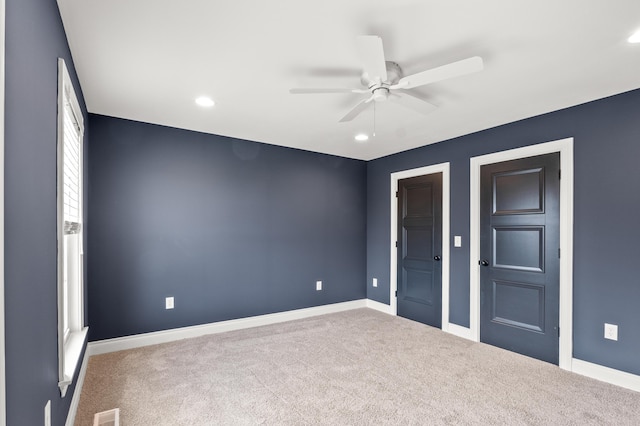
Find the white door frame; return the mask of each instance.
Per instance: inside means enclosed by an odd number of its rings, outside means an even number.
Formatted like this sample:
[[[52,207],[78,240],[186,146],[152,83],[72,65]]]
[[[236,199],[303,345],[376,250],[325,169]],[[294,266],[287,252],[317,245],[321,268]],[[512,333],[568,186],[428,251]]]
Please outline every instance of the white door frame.
[[[0,0],[0,425],[4,426],[6,423],[6,390],[5,367],[5,332],[4,271],[4,151],[4,137],[5,133],[4,124],[5,110],[4,112],[5,98],[5,0]]]
[[[559,367],[571,371],[572,355],[572,343],[573,329],[572,325],[573,303],[573,185],[573,138],[559,140],[470,158],[470,332],[471,340],[480,341],[480,274],[478,262],[480,258],[480,170],[483,165],[557,152],[560,152],[560,167],[562,172],[560,184],[560,246],[561,250],[560,267],[559,322],[560,329],[559,350]]]
[[[397,240],[397,221],[398,221],[396,192],[398,191],[398,180],[437,173],[442,173],[442,278],[442,329],[448,332],[449,322],[449,290],[450,246],[449,242],[450,228],[450,162],[443,163],[391,173],[390,211],[391,215],[390,244],[390,311],[391,315],[397,315],[397,299],[395,295],[397,288],[397,250],[395,245]]]

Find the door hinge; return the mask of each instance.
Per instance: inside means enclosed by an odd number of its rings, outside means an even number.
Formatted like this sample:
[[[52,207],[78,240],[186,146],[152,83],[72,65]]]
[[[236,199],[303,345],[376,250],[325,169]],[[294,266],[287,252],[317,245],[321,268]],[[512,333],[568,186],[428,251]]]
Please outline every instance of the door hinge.
[[[396,198],[400,197],[399,196],[399,192],[397,190],[395,193]]]
[[[560,180],[561,178],[561,171],[559,168],[558,177]]]
[[[395,242],[395,246],[397,249],[398,245],[398,241]]]
[[[560,338],[560,327],[557,327],[558,338],[559,336]]]
[[[561,250],[562,249],[558,248],[558,258],[562,257],[561,256]]]
[[[397,297],[397,293],[398,293],[396,289],[395,294],[396,299]]]

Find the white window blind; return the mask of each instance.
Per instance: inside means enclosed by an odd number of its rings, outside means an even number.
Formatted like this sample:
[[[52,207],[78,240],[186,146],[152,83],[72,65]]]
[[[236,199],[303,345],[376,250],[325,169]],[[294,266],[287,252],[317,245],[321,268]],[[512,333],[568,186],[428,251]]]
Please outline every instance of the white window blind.
[[[63,200],[63,212],[65,224],[65,233],[73,232],[74,224],[79,224],[81,220],[80,185],[81,174],[80,163],[80,145],[81,129],[75,114],[67,97],[64,107],[64,122],[63,173],[63,188],[64,193]]]

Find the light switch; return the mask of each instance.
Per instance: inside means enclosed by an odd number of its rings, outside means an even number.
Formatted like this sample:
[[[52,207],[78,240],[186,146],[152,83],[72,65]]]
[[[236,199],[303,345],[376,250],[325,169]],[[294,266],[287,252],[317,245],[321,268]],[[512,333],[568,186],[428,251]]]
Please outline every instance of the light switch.
[[[460,236],[454,236],[454,247],[461,247],[462,245],[462,237]]]

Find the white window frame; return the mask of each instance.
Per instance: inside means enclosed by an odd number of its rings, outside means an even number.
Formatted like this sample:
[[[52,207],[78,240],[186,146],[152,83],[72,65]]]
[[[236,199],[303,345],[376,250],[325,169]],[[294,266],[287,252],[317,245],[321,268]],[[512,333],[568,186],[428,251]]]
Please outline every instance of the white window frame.
[[[64,59],[58,58],[58,114],[57,155],[57,219],[58,269],[58,338],[59,384],[61,396],[65,396],[68,387],[72,382],[86,338],[88,328],[84,326],[83,267],[83,242],[84,230],[82,226],[83,198],[82,176],[83,172],[83,147],[84,129],[83,116]],[[79,211],[77,222],[74,221],[77,232],[71,234],[65,230],[64,197],[64,145],[65,135],[69,128],[65,128],[65,112],[72,113],[76,121],[79,143],[77,155],[79,179],[78,181]],[[68,277],[71,285],[67,284]]]

